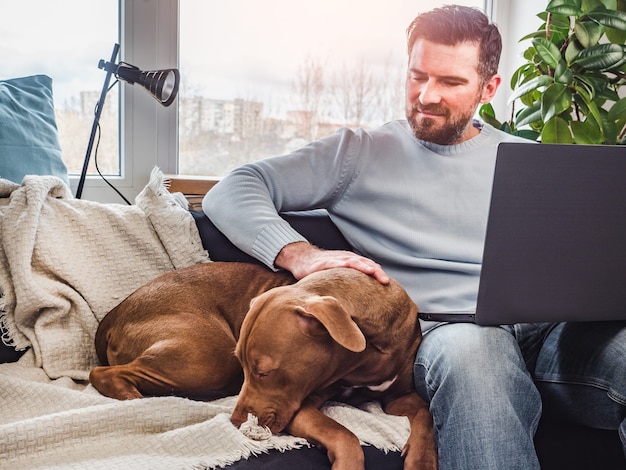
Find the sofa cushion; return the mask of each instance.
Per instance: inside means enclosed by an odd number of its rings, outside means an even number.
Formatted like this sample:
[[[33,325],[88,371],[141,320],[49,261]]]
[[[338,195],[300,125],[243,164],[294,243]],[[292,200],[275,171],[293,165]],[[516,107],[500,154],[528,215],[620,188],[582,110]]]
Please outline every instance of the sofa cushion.
[[[45,75],[35,75],[0,81],[0,177],[7,179],[19,184],[25,175],[56,175],[69,185],[67,168],[62,159],[54,108],[51,78]]]

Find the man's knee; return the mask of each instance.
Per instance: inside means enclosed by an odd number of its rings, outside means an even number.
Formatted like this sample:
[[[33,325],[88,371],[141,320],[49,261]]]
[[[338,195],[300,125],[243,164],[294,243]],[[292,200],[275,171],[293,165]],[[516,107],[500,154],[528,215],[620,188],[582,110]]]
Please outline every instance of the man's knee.
[[[443,325],[432,330],[425,335],[417,354],[414,367],[415,386],[420,394],[430,396],[441,387],[448,387],[456,393],[466,389],[468,393],[476,394],[476,390],[492,391],[497,394],[525,383],[527,387],[532,382],[514,336],[508,331],[498,327],[482,327],[477,325],[460,323]]]

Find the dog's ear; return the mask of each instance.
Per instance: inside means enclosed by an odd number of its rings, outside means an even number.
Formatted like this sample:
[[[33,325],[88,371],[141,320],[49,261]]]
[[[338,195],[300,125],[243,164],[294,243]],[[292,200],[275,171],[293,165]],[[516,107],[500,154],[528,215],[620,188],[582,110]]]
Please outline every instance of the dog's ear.
[[[305,301],[304,305],[296,308],[297,313],[301,315],[307,322],[306,326],[309,334],[314,335],[327,332],[339,344],[345,348],[353,352],[360,352],[364,350],[366,346],[366,339],[356,323],[352,319],[347,311],[335,297],[329,296],[315,296]]]

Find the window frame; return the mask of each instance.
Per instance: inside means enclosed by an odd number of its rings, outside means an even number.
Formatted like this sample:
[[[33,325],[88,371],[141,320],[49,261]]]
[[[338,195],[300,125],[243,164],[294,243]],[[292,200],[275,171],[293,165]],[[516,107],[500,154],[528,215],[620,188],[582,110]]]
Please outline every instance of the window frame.
[[[177,173],[178,133],[178,99],[170,107],[164,107],[140,87],[119,83],[120,149],[121,160],[120,177],[107,176],[108,180],[131,201],[145,186],[154,167],[158,167],[165,173]],[[178,22],[179,0],[153,0],[148,2],[128,0],[119,0],[120,26],[120,60],[135,65],[144,70],[150,70],[178,67]],[[120,197],[112,191],[98,175],[89,175],[86,180],[82,198],[102,202],[121,202]],[[75,193],[79,175],[71,175],[70,180],[71,189]]]

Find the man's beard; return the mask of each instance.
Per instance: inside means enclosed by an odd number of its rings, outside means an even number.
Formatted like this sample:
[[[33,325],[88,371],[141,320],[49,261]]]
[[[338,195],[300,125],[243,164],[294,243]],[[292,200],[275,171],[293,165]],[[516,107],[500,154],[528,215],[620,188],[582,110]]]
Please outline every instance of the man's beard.
[[[439,105],[421,105],[418,103],[412,107],[407,109],[406,116],[415,137],[420,140],[441,145],[452,145],[460,142],[472,120],[474,115],[474,110],[451,119],[449,109]],[[445,121],[443,125],[438,128],[436,119],[426,118],[422,118],[416,121],[416,117],[421,111],[425,111],[437,114],[444,117]]]

